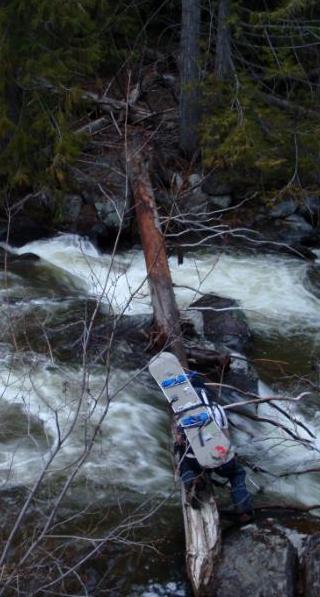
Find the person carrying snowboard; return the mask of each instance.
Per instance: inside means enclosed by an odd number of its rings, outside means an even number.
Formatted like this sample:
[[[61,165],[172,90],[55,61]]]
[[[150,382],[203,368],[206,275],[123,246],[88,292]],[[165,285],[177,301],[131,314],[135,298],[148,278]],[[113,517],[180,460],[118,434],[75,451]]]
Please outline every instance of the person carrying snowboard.
[[[210,469],[204,469],[198,462],[182,426],[178,424],[174,449],[178,464],[179,474],[186,490],[187,501],[193,508],[199,506],[199,501],[197,497],[197,491],[201,489],[205,484],[204,477],[204,473],[213,473],[228,480],[231,486],[231,496],[235,510],[238,515],[240,524],[248,522],[253,518],[253,514],[251,498],[246,486],[246,472],[231,449],[230,460],[226,459],[221,465]],[[217,426],[229,437],[228,426],[228,422],[224,410],[215,402],[213,393],[205,387],[198,374],[195,374],[190,380],[198,396],[203,403],[210,408],[211,415],[214,419]]]

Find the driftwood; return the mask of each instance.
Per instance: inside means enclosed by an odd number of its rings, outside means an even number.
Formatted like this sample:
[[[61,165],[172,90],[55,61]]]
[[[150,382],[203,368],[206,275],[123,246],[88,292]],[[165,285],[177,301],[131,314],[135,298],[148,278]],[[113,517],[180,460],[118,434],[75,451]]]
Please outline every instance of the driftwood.
[[[136,214],[146,263],[154,316],[154,340],[158,350],[166,346],[178,357],[183,366],[187,367],[187,358],[181,334],[178,311],[173,290],[171,276],[168,264],[165,243],[160,226],[149,173],[149,158],[151,150],[145,135],[141,133],[135,133],[129,145],[128,166],[130,181],[135,202]],[[193,509],[187,504],[183,486],[181,493],[186,542],[186,556],[187,572],[196,596],[212,595],[216,560],[220,551],[220,529],[218,512],[212,493],[205,495],[201,501],[199,509]],[[174,422],[172,428],[174,433]]]

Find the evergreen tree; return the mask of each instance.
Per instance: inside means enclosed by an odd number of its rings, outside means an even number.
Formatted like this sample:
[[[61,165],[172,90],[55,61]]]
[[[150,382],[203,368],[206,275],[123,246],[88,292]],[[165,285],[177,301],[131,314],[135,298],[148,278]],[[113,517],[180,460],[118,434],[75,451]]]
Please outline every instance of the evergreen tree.
[[[226,24],[232,36],[231,51],[233,74],[226,80],[221,80],[217,75],[208,77],[206,86],[207,102],[206,118],[202,128],[202,137],[204,158],[207,165],[219,170],[222,174],[244,188],[259,185],[267,194],[279,188],[284,192],[303,194],[303,189],[308,186],[317,190],[320,182],[317,172],[319,168],[319,126],[318,105],[319,91],[320,29],[319,10],[313,0],[274,0],[264,3],[265,10],[261,12],[261,2],[249,2],[245,0],[233,0]],[[216,42],[219,43],[219,20]],[[218,46],[216,56],[222,53]]]
[[[128,12],[125,3],[121,1],[115,6],[110,0],[53,0],[2,0],[0,7],[1,66],[0,70],[0,176],[12,187],[29,187],[46,179],[51,175],[63,177],[65,165],[77,155],[81,147],[81,137],[73,135],[74,123],[85,111],[82,100],[82,87],[94,82],[102,70],[113,68],[122,61],[130,39],[135,38],[141,24],[136,12]]]

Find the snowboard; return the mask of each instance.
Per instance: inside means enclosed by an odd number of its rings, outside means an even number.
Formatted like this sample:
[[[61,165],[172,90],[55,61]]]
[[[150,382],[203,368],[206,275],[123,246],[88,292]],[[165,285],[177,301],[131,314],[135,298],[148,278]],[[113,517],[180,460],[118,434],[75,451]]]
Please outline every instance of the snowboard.
[[[164,351],[152,358],[149,364],[149,372],[155,380],[172,408],[178,425],[182,427],[191,446],[195,456],[200,465],[205,468],[215,468],[229,461],[234,455],[230,440],[215,422],[209,405],[204,404],[193,387],[188,376],[184,371],[179,361],[173,354]]]

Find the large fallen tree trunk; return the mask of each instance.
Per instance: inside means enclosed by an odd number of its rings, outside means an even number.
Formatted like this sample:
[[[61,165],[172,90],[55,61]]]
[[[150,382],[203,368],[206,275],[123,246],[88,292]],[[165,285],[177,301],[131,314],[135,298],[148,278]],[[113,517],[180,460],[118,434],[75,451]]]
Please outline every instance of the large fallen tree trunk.
[[[145,134],[136,132],[131,139],[128,156],[129,176],[135,202],[136,215],[146,262],[148,278],[154,315],[154,340],[159,351],[164,347],[168,348],[177,356],[184,367],[188,365],[186,353],[183,343],[179,319],[179,314],[173,290],[171,276],[168,264],[165,242],[161,231],[149,173],[149,158],[151,154],[151,149]],[[184,487],[181,493],[185,529],[186,545],[186,558],[187,570],[195,596],[202,596],[211,594],[214,581],[216,561],[220,551],[220,532],[219,517],[215,501],[210,490],[204,498],[199,509],[194,509],[186,504]]]

